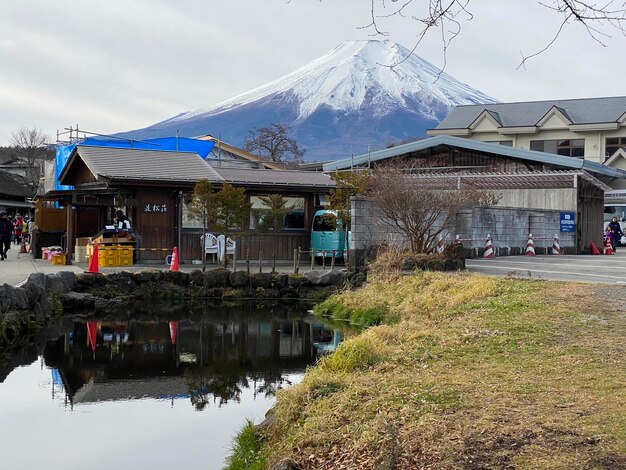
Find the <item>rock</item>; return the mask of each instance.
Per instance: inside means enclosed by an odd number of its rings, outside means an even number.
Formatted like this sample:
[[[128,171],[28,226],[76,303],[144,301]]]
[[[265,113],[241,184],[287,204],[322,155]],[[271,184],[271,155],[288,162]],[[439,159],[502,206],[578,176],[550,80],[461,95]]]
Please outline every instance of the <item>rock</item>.
[[[86,293],[82,293],[70,291],[62,298],[64,310],[68,310],[73,313],[76,311],[93,310],[95,305],[95,298],[92,294]]]
[[[204,283],[204,273],[200,270],[193,270],[189,275],[189,279],[192,284],[202,286]]]
[[[250,277],[246,271],[236,271],[229,274],[231,275],[229,277],[230,286],[234,288],[247,288],[250,284]]]
[[[308,271],[304,273],[304,276],[311,284],[319,286],[339,285],[343,279],[343,273],[338,270],[331,270],[327,271]]]
[[[289,275],[284,273],[276,275],[275,274],[274,281],[274,285],[279,289],[283,289],[287,287],[289,279]]]
[[[299,274],[292,274],[294,275],[289,275],[288,280],[288,286],[296,289],[304,285],[309,284],[309,281],[303,275]]]
[[[204,277],[204,287],[208,288],[221,287],[228,287],[230,282],[230,277],[231,271],[225,268],[217,268],[205,272]]]
[[[224,292],[223,288],[219,287],[214,287],[212,288],[204,288],[200,291],[199,295],[203,298],[220,299],[224,296]]]
[[[350,283],[353,287],[357,288],[360,287],[366,282],[367,278],[366,274],[363,272],[356,272],[350,279]]]
[[[29,284],[34,284],[44,288],[46,287],[46,278],[44,274],[45,273],[41,273],[37,272],[38,273],[31,273],[27,279],[26,283]]]
[[[10,305],[9,309],[26,310],[32,307],[32,301],[29,297],[27,289],[19,288],[11,286],[12,285],[4,284],[5,295],[8,300]]]
[[[74,272],[68,271],[64,271],[59,273],[58,274],[61,279],[63,283],[65,293],[71,291],[74,287],[76,283],[76,275]]]
[[[164,271],[162,274],[164,281],[173,283],[177,285],[184,285],[188,283],[189,277],[188,273],[180,271]]]
[[[152,282],[156,281],[161,278],[161,272],[156,270],[141,270],[143,271],[136,272],[132,274],[133,280],[137,283],[143,283]]]
[[[272,274],[268,273],[255,273],[250,276],[250,284],[253,289],[260,288],[268,289],[268,288],[272,287],[273,279]]]
[[[55,274],[50,274],[46,275],[46,290],[51,293],[66,292],[64,283],[62,277],[57,273]]]
[[[271,470],[303,470],[303,467],[299,464],[293,460],[289,458],[285,458],[278,462],[278,463],[271,467]]]

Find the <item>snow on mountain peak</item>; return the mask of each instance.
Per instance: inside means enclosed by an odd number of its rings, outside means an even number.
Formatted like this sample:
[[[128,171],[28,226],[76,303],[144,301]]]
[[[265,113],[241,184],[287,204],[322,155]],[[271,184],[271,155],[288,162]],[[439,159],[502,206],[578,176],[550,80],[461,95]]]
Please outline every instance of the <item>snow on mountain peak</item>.
[[[334,48],[321,57],[279,79],[220,103],[176,116],[169,121],[181,121],[203,116],[215,115],[239,106],[253,103],[263,98],[282,94],[291,97],[299,104],[298,119],[304,119],[323,106],[336,110],[351,111],[357,110],[369,99],[378,115],[385,115],[387,111],[399,106],[408,108],[407,97],[413,103],[418,102],[423,103],[419,112],[434,118],[433,111],[427,104],[434,102],[449,107],[460,104],[489,103],[496,100],[455,79],[405,48],[391,41],[368,40],[364,41],[347,41]]]

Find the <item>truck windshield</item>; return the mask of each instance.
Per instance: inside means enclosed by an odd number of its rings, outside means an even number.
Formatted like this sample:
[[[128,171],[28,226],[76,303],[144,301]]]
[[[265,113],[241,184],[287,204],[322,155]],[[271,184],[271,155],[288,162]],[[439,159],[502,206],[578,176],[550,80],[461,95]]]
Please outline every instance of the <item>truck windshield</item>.
[[[331,216],[326,216],[316,215],[313,221],[313,225],[312,230],[315,231],[336,231],[337,227],[336,225],[336,221],[335,217]]]

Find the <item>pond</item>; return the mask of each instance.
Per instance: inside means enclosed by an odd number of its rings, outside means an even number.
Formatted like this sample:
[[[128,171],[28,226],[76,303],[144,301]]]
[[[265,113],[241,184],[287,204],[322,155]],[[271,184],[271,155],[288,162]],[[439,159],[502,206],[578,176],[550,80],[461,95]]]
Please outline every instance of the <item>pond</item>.
[[[29,345],[0,357],[0,445],[2,468],[90,469],[131,468],[170,469],[218,469],[223,467],[235,435],[248,418],[258,424],[273,404],[275,392],[301,380],[306,367],[315,362],[318,355],[333,349],[341,339],[340,334],[307,315],[306,306],[296,310],[266,311],[251,308],[243,311],[220,311],[184,318],[167,318],[62,320],[39,332]]]

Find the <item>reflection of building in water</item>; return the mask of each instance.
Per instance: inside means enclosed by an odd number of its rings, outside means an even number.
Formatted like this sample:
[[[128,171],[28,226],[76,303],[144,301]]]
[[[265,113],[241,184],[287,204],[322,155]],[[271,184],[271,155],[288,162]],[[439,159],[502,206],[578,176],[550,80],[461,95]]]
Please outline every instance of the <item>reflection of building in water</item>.
[[[220,404],[238,398],[243,388],[254,388],[255,393],[272,393],[285,382],[285,375],[301,372],[315,360],[316,354],[313,344],[313,326],[301,319],[273,318],[268,319],[247,318],[234,321],[186,321],[175,322],[161,321],[145,322],[119,321],[76,323],[60,339],[48,343],[44,353],[46,364],[56,369],[66,391],[70,404],[141,398],[171,399],[188,397],[197,408],[205,406],[211,397]]]

